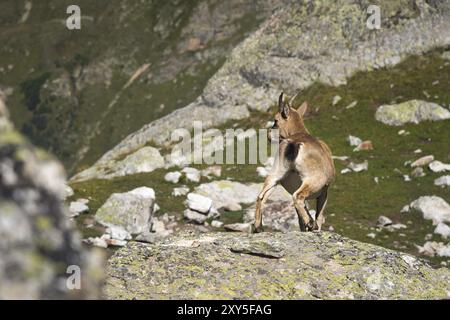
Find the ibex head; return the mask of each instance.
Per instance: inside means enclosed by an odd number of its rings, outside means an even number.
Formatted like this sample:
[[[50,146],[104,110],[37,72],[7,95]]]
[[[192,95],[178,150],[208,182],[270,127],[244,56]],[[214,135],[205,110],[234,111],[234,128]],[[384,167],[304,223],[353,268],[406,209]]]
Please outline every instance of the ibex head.
[[[293,97],[287,103],[284,99],[284,93],[281,93],[278,100],[278,107],[279,109],[274,119],[274,124],[269,132],[268,139],[272,140],[273,135],[271,130],[278,129],[279,131],[279,139],[286,139],[291,135],[301,131],[307,131],[305,127],[303,122],[303,118],[306,112],[308,105],[306,101],[301,104],[301,106],[296,109],[292,106],[299,93]]]

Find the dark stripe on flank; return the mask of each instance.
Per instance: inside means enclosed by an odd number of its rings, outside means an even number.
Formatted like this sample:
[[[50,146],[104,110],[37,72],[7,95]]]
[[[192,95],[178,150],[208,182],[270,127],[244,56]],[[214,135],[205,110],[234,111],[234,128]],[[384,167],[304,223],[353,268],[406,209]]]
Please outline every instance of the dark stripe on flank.
[[[284,153],[285,159],[292,162],[295,161],[296,158],[298,154],[300,146],[300,143],[293,142],[289,142],[286,147]]]

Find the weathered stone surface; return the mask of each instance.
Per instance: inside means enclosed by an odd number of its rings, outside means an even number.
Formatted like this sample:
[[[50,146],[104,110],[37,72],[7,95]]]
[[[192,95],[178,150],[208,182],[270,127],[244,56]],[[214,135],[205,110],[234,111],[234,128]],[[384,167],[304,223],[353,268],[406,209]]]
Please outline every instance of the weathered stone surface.
[[[313,233],[290,232],[292,233],[265,233],[250,235],[235,233],[213,233],[198,235],[181,234],[156,245],[129,242],[127,246],[118,250],[109,261],[107,272],[108,276],[104,290],[105,296],[110,299],[349,299],[436,299],[447,298],[450,290],[450,271],[444,268],[434,269],[415,257],[369,244],[358,242],[329,232]]]
[[[434,184],[438,186],[450,186],[450,175],[445,175],[447,176],[442,176],[436,179],[435,178]]]
[[[69,208],[69,212],[71,217],[75,217],[83,213],[85,213],[89,211],[89,208],[85,203],[77,201],[73,201],[75,202],[71,202]]]
[[[378,108],[375,114],[375,119],[382,122],[385,124],[393,126],[399,126],[408,123],[419,123],[423,121],[433,121],[450,119],[450,111],[435,103],[418,100],[412,100],[394,105],[383,105]]]
[[[131,234],[136,235],[149,231],[151,227],[151,221],[153,214],[155,203],[155,194],[152,188],[142,187],[126,193],[113,193],[108,199],[98,210],[95,215],[96,221],[105,226],[110,227],[118,226],[123,228]]]
[[[195,189],[196,193],[209,197],[213,202],[213,207],[218,210],[223,208],[229,211],[234,211],[242,209],[241,204],[253,204],[262,188],[262,183],[255,183],[245,184],[238,182],[226,180],[219,180],[202,184]],[[272,200],[290,200],[291,196],[281,187],[277,187],[270,197]]]
[[[430,170],[434,172],[441,172],[450,171],[450,164],[447,164],[443,163],[440,161],[434,160],[436,161],[431,162],[429,165]]]
[[[47,299],[98,298],[103,266],[103,256],[82,249],[81,240],[68,218],[68,212],[62,201],[66,185],[64,169],[61,164],[41,150],[34,147],[15,131],[6,116],[7,112],[0,97],[0,258],[0,299]],[[70,290],[66,285],[69,276],[74,274],[78,266],[81,270],[81,290]]]
[[[168,172],[164,177],[165,181],[177,184],[182,175],[181,172],[177,171],[173,171],[175,172]]]
[[[405,207],[402,211],[408,211],[412,209],[416,210],[422,213],[424,219],[431,220],[435,226],[436,225],[441,222],[450,222],[450,205],[443,199],[439,197],[435,196],[422,196],[412,202],[409,206]]]
[[[205,196],[195,193],[189,193],[187,196],[187,206],[192,210],[199,212],[203,214],[208,214],[211,208],[213,203],[211,199]]]
[[[411,167],[415,168],[418,167],[425,166],[432,162],[434,160],[434,156],[432,155],[429,155],[422,157],[418,159],[411,163]]]
[[[159,151],[155,147],[146,146],[125,157],[124,160],[112,161],[98,165],[95,165],[81,172],[73,177],[71,181],[82,181],[92,179],[111,179],[117,177],[134,174],[151,172],[158,168],[162,168],[165,166],[165,162]]]

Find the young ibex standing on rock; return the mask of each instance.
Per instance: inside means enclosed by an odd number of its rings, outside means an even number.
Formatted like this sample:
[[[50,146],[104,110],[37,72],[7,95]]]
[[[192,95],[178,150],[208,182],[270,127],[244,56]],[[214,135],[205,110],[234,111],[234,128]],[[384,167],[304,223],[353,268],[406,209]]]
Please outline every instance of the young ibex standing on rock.
[[[257,199],[255,217],[254,232],[262,232],[262,215],[261,208],[275,186],[279,183],[292,195],[301,231],[320,231],[324,220],[324,209],[326,205],[328,189],[334,178],[335,172],[331,151],[324,142],[312,136],[304,125],[303,118],[307,108],[307,102],[303,103],[297,110],[292,107],[294,96],[289,103],[285,103],[282,92],[278,100],[279,111],[275,116],[274,124],[268,135],[270,141],[274,135],[272,130],[279,129],[279,149],[272,170],[266,179],[262,190]],[[310,216],[305,200],[317,199],[316,214],[315,220]]]

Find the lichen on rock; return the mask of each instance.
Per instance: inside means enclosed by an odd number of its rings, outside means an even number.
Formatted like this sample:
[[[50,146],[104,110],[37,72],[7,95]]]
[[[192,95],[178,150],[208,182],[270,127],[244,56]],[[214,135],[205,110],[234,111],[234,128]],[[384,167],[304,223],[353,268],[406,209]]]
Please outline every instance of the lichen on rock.
[[[107,299],[438,299],[447,298],[450,290],[450,271],[444,268],[434,269],[422,261],[412,256],[346,238],[330,232],[312,233],[291,232],[286,234],[280,233],[264,233],[253,235],[230,233],[216,233],[199,235],[181,234],[155,245],[131,242],[116,252],[110,260],[107,269],[108,277],[103,291]]]

